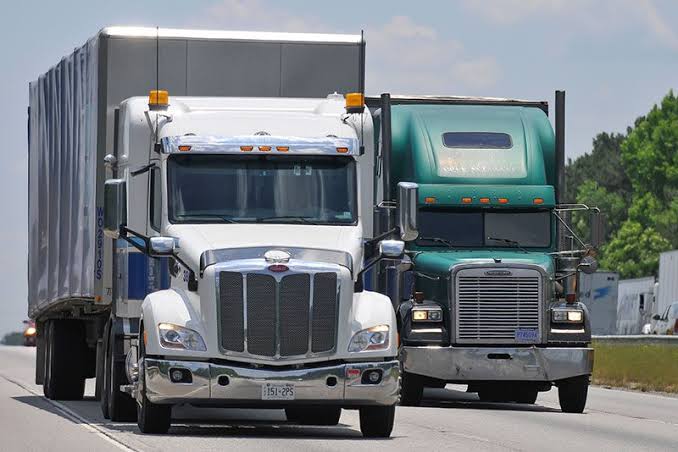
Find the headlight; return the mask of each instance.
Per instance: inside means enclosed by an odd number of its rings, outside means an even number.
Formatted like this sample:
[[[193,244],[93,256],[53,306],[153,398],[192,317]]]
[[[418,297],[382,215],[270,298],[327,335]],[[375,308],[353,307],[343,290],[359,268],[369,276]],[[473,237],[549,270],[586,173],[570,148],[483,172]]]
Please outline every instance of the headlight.
[[[583,310],[577,309],[553,309],[551,317],[553,323],[582,323],[584,320],[584,314]]]
[[[379,325],[374,327],[362,330],[355,334],[351,340],[348,349],[349,352],[358,352],[387,349],[389,346],[389,326],[385,325]]]
[[[414,307],[411,312],[413,322],[438,322],[442,321],[442,309],[438,307]]]
[[[27,336],[31,336],[35,335],[37,331],[35,327],[29,327],[25,330],[24,335]]]
[[[196,351],[206,351],[207,349],[204,341],[200,334],[193,330],[173,324],[162,323],[158,325],[158,330],[161,346],[166,348]]]

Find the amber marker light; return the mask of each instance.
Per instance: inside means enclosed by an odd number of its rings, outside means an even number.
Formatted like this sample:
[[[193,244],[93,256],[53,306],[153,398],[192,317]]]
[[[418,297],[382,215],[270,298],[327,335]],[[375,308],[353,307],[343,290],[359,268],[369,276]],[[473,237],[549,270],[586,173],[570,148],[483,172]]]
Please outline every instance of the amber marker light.
[[[249,152],[253,150],[253,146],[240,146],[240,150],[245,152]]]
[[[462,199],[461,199],[463,204],[471,204],[472,202],[472,198],[470,197],[462,197]]]
[[[361,93],[347,93],[345,97],[345,106],[347,113],[362,113],[364,110],[364,95]]]
[[[540,205],[544,203],[544,202],[543,198],[534,198],[533,200],[533,204]]]
[[[189,145],[181,145],[179,146],[178,147],[179,151],[186,152],[191,150],[191,146]]]
[[[277,146],[276,149],[277,151],[282,152],[287,152],[289,151],[289,147],[287,146]]]
[[[489,204],[490,202],[490,198],[484,197],[479,199],[479,202],[483,204]]]
[[[154,110],[159,109],[166,109],[169,105],[169,96],[168,91],[164,90],[150,90],[149,95],[148,104],[150,109]]]
[[[508,198],[498,198],[499,205],[500,204],[508,204],[509,201]]]
[[[271,151],[272,147],[270,146],[259,146],[258,149],[263,152],[267,152]]]
[[[346,147],[337,147],[336,150],[339,153],[348,153],[349,151],[350,150]]]
[[[435,204],[437,203],[437,199],[434,197],[426,197],[424,200],[425,204]]]

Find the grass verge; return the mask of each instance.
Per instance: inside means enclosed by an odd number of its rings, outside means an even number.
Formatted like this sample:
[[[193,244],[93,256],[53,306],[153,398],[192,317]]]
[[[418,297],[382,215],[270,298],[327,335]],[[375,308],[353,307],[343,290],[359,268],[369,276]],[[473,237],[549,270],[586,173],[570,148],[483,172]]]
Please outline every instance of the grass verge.
[[[595,357],[593,377],[593,383],[599,385],[621,387],[643,391],[654,391],[678,393],[678,346],[662,344],[606,344],[594,341]]]

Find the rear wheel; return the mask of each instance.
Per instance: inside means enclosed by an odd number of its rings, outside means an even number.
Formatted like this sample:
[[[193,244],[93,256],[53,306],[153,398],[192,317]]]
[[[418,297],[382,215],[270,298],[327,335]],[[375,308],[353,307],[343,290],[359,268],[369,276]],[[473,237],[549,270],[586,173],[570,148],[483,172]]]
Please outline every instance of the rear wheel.
[[[86,349],[85,334],[82,323],[74,320],[48,320],[46,324],[46,352],[43,391],[46,398],[54,400],[79,400],[83,398],[85,386],[84,363]]]
[[[171,405],[161,405],[150,402],[146,396],[145,367],[144,363],[145,355],[145,350],[142,332],[140,332],[139,349],[139,367],[138,386],[140,393],[140,401],[136,403],[137,417],[137,425],[142,433],[155,434],[166,434],[171,426]]]
[[[286,416],[288,421],[305,425],[317,425],[330,426],[337,425],[339,422],[341,414],[341,407],[325,407],[315,406],[305,407],[301,406],[299,407],[289,407],[285,409]]]
[[[589,375],[585,375],[568,379],[558,382],[559,403],[563,412],[570,413],[583,413],[586,404],[589,384]]]
[[[124,360],[118,359],[119,358],[116,354],[116,341],[114,329],[111,328],[108,339],[106,366],[106,370],[104,375],[106,392],[107,413],[112,421],[119,422],[134,422],[136,419],[136,403],[129,395],[120,391],[120,386],[128,383],[124,366],[125,366]]]
[[[360,427],[362,433],[364,437],[373,438],[389,438],[393,429],[396,405],[389,406],[377,406],[363,407],[359,409]]]
[[[423,396],[424,383],[423,378],[415,374],[413,374],[403,371],[401,375],[400,405],[405,406],[419,406]]]

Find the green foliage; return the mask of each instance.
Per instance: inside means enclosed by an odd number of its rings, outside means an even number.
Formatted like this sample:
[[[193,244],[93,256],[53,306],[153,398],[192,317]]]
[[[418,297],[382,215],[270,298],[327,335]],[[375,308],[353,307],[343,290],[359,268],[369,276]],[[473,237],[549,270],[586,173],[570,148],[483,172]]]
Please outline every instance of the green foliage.
[[[4,345],[23,345],[24,339],[23,334],[20,332],[10,332],[12,333],[7,333],[0,342]]]
[[[671,249],[671,244],[652,227],[645,227],[641,223],[631,220],[627,220],[622,224],[620,229],[614,233],[611,240],[604,246],[600,263],[603,268],[618,271],[621,279],[651,275],[657,272],[659,257],[659,253]]]
[[[600,252],[601,265],[606,269],[619,272],[622,278],[649,276],[656,273],[660,252],[678,247],[678,98],[671,90],[658,106],[654,106],[648,114],[637,119],[626,135],[601,133],[594,139],[592,152],[569,162],[566,168],[566,200],[599,207],[608,220],[608,243]],[[588,218],[580,215],[573,218],[573,229],[584,238],[588,238]]]

